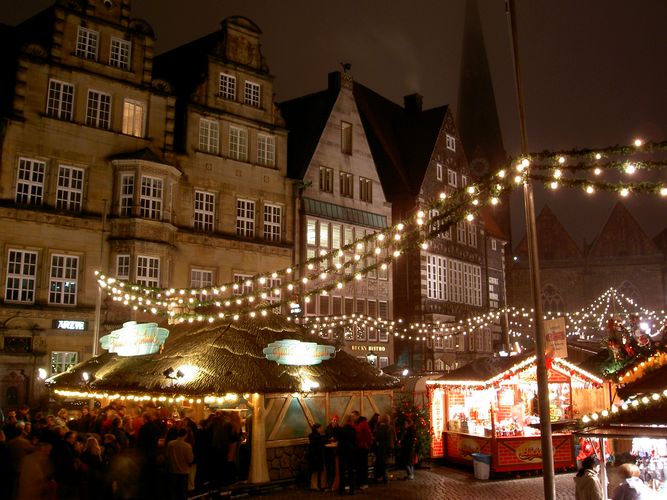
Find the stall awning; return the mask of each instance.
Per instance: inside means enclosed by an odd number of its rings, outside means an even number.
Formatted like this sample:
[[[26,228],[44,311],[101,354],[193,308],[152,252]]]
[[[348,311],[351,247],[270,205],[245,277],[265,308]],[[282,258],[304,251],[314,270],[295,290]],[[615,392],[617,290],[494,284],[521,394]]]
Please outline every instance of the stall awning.
[[[606,438],[623,438],[627,439],[638,438],[667,438],[667,426],[660,425],[654,426],[609,426],[597,427],[576,431],[573,433],[578,436],[597,438],[603,437]]]

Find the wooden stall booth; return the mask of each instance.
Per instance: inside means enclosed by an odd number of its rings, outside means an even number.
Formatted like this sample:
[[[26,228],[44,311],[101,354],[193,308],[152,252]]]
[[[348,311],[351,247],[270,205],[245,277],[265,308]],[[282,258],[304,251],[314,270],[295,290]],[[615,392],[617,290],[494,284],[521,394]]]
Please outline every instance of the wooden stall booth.
[[[495,357],[479,359],[436,380],[428,381],[430,399],[432,434],[432,457],[470,465],[473,453],[491,455],[491,471],[505,472],[541,469],[542,458],[537,398],[536,357],[531,353],[510,357]],[[548,370],[550,411],[553,433],[554,467],[563,469],[575,466],[573,438],[570,433],[557,431],[560,425],[574,418],[577,401],[573,396],[575,388],[587,388],[593,392],[602,386],[602,380],[562,359],[552,359]]]
[[[128,347],[132,342],[149,343],[156,337],[144,328],[136,339],[131,333],[133,325],[128,322],[126,331],[104,340],[109,352],[79,364],[47,381],[50,388],[61,397],[112,400],[199,411],[205,414],[218,407],[245,409],[252,422],[249,483],[260,483],[293,477],[300,473],[312,424],[316,422],[326,426],[334,414],[341,418],[353,410],[369,416],[375,413],[388,414],[393,408],[393,390],[401,385],[399,380],[313,336],[300,326],[279,315],[269,313],[265,316],[225,321],[186,323],[169,327],[169,337],[161,350],[147,354],[142,347],[138,356]]]

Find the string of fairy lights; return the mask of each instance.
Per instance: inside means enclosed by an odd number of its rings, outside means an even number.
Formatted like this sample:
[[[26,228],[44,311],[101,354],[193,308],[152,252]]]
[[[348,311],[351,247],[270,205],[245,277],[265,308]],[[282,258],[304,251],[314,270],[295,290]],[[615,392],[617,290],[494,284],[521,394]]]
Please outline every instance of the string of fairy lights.
[[[257,274],[240,282],[231,282],[204,288],[155,288],[125,281],[96,272],[98,283],[114,301],[136,310],[157,315],[165,315],[178,322],[210,322],[225,318],[236,320],[246,315],[252,318],[284,305],[294,306],[294,295],[298,292],[306,304],[319,295],[328,295],[362,279],[372,272],[385,271],[396,258],[415,249],[427,250],[431,241],[462,221],[474,221],[482,208],[497,205],[505,192],[530,180],[541,183],[552,190],[561,186],[582,188],[589,196],[599,191],[612,191],[623,197],[638,193],[667,197],[667,185],[663,182],[604,181],[604,174],[608,172],[633,176],[639,171],[657,171],[667,167],[667,161],[645,160],[640,155],[667,152],[667,142],[644,142],[638,139],[629,146],[612,146],[596,150],[588,149],[535,153],[511,161],[492,175],[467,187],[440,193],[438,197],[417,210],[408,218],[383,230],[367,235],[337,249],[326,251],[299,264],[271,272]],[[467,335],[474,330],[498,323],[503,315],[507,318],[510,334],[515,339],[526,338],[533,322],[531,309],[506,307],[451,323],[405,323],[400,320],[392,321],[360,315],[308,318],[305,325],[315,333],[330,332],[346,325],[362,326],[371,329],[384,329],[397,337],[410,340],[425,341],[436,336]],[[586,309],[565,314],[570,335],[585,339],[593,339],[615,307],[619,314],[640,313],[641,321],[661,325],[665,323],[665,313],[638,308],[634,301],[615,290],[608,290]],[[563,314],[555,311],[545,313],[545,320]]]

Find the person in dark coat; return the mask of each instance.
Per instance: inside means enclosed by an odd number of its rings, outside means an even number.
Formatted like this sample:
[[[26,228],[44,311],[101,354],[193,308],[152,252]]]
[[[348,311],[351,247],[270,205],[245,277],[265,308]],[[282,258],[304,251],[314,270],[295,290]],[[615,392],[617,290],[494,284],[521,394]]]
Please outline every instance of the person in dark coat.
[[[325,488],[327,484],[327,479],[325,465],[325,459],[324,455],[327,438],[324,434],[321,424],[315,423],[311,427],[312,431],[309,436],[308,457],[309,469],[311,473],[311,490],[319,491]]]
[[[416,430],[412,419],[408,418],[404,422],[404,431],[401,439],[399,456],[401,465],[405,468],[407,480],[414,480],[414,456],[416,437]]]
[[[393,449],[394,443],[394,433],[389,424],[389,419],[386,415],[379,418],[375,428],[374,445],[375,454],[374,477],[377,482],[388,483],[387,469],[386,465],[389,452]]]
[[[348,486],[350,495],[353,495],[355,491],[355,470],[356,448],[356,431],[352,424],[352,416],[348,415],[344,420],[344,424],[340,429],[338,436],[338,451],[340,478],[339,487],[339,494],[344,494],[346,485]]]

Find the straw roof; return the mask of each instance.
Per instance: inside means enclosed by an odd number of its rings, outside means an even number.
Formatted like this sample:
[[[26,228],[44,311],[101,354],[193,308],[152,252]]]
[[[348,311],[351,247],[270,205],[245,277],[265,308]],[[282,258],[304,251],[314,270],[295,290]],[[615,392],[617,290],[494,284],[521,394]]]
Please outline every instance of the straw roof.
[[[262,350],[272,342],[284,339],[292,339],[323,344],[327,342],[310,334],[302,327],[286,320],[282,315],[269,314],[269,316],[201,324],[181,324],[170,327],[171,337],[167,339],[163,352],[144,356],[122,357],[112,353],[106,353],[79,364],[47,381],[51,388],[96,392],[141,393],[175,393],[194,396],[217,395],[229,393],[272,393],[301,392],[303,380],[311,380],[320,384],[315,392],[327,392],[351,390],[378,390],[393,389],[401,384],[397,378],[388,375],[342,351],[338,351],[334,358],[313,366],[285,366],[266,359]],[[168,378],[164,373],[171,368],[174,373],[183,366],[189,368],[182,370],[188,376],[178,379]],[[84,371],[90,375],[88,385],[83,378]]]

